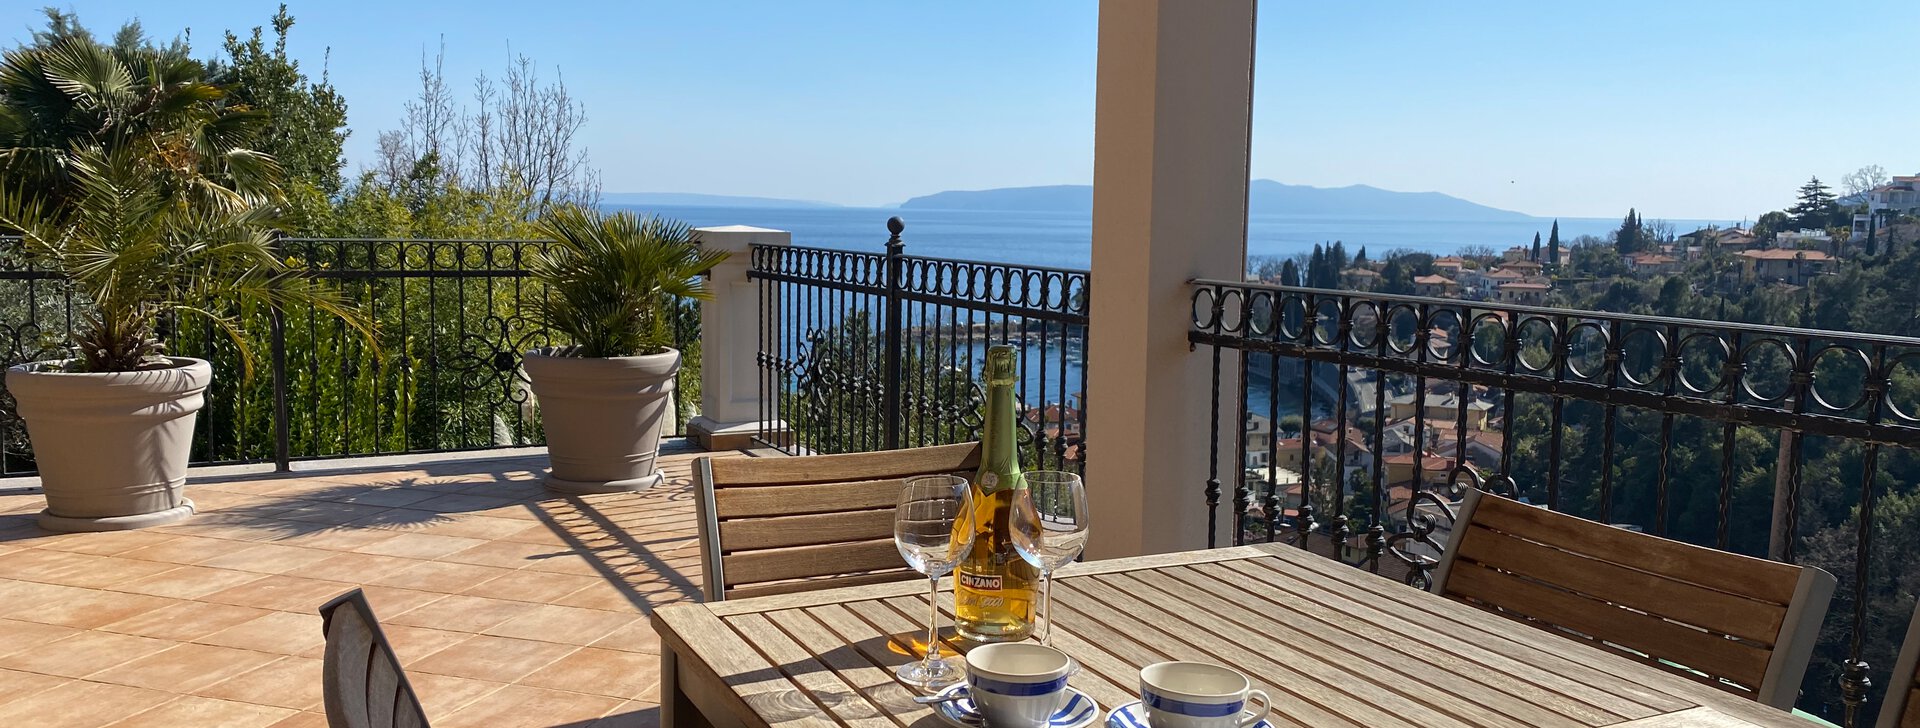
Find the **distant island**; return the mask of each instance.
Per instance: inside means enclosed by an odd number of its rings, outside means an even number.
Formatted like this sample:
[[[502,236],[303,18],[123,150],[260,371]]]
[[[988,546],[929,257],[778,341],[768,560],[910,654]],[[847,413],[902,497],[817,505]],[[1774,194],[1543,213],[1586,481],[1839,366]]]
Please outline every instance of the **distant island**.
[[[1249,189],[1250,214],[1306,215],[1429,220],[1532,220],[1527,214],[1485,206],[1437,192],[1397,192],[1364,185],[1330,188],[1286,184],[1271,180],[1252,180]],[[970,191],[948,191],[912,198],[898,205],[902,209],[1033,211],[1091,211],[1093,188],[1089,185],[1056,185],[1050,186],[1004,188]]]
[[[602,203],[608,205],[757,208],[830,208],[840,206],[824,202],[762,197],[688,193],[657,192],[610,192],[602,194]]]

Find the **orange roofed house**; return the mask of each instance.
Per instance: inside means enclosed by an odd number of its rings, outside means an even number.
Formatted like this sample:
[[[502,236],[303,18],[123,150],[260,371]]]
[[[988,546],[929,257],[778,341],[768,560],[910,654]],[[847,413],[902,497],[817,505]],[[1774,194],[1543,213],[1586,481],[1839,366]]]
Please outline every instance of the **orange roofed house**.
[[[1825,274],[1831,266],[1832,257],[1823,251],[1776,248],[1761,250],[1747,250],[1740,253],[1740,261],[1745,272],[1750,279],[1762,282],[1782,282],[1797,286],[1805,286],[1813,277]]]
[[[1457,292],[1458,286],[1455,281],[1440,275],[1428,275],[1424,276],[1418,276],[1413,279],[1415,294],[1423,296],[1450,296]]]

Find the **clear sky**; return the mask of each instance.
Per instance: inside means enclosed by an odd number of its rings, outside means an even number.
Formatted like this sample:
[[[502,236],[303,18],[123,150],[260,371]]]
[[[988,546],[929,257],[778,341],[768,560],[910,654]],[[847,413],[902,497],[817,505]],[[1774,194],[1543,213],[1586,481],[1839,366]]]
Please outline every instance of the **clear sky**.
[[[1920,89],[1913,84],[1920,1],[1683,0],[1591,2],[1378,0],[1374,2],[1266,1],[1260,8],[1253,151],[1254,176],[1325,187],[1361,183],[1399,190],[1444,192],[1489,205],[1541,215],[1615,217],[1633,205],[1648,217],[1738,219],[1790,204],[1792,189],[1815,173],[1831,183],[1860,166],[1878,163],[1894,174],[1920,173]],[[368,160],[378,130],[397,127],[422,57],[445,37],[448,75],[462,94],[482,69],[498,75],[512,49],[563,73],[590,116],[585,140],[609,190],[762,195],[877,206],[940,190],[1091,181],[1097,6],[1093,0],[1030,2],[684,2],[295,0],[291,51],[315,75],[324,63],[351,107],[350,169]],[[278,0],[65,0],[88,25],[103,33],[136,16],[157,36],[189,28],[202,56],[217,51],[220,32],[266,23]],[[0,4],[0,39],[17,42],[39,23],[36,0],[7,0]]]

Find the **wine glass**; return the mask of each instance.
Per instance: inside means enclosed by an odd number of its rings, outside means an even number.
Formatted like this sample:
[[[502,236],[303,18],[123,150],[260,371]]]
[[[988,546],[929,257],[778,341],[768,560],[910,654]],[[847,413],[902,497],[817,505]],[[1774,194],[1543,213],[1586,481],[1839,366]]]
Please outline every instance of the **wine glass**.
[[[906,481],[895,515],[895,542],[900,553],[911,568],[929,577],[930,594],[929,636],[924,660],[900,666],[895,673],[903,682],[925,689],[939,689],[963,681],[964,669],[940,657],[938,633],[938,580],[957,567],[971,552],[974,510],[970,484],[964,477],[945,475],[912,477]]]
[[[1049,646],[1052,630],[1050,590],[1053,572],[1060,566],[1072,561],[1081,554],[1088,538],[1088,507],[1082,478],[1077,474],[1061,471],[1028,471],[1024,476],[1026,487],[1016,498],[1012,520],[1011,537],[1017,553],[1041,572],[1043,605],[1040,644]]]

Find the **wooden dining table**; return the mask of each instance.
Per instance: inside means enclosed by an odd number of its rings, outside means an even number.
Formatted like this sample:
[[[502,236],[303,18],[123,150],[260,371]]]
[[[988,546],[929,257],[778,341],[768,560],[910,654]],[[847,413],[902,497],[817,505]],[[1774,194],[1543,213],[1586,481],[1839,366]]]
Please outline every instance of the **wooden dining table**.
[[[1136,699],[1139,668],[1169,659],[1214,662],[1241,670],[1274,698],[1273,725],[1316,728],[1422,726],[1805,727],[1804,720],[1689,679],[1293,547],[1271,544],[1078,563],[1062,569],[1053,586],[1053,643],[1083,667],[1070,682],[1107,710]],[[662,643],[662,721],[667,726],[711,724],[717,728],[789,726],[937,726],[945,723],[912,697],[920,693],[894,679],[893,668],[920,655],[929,613],[925,581],[863,586],[661,608],[652,617]],[[949,650],[969,647],[942,627]],[[942,591],[942,610],[950,609],[952,597]]]

